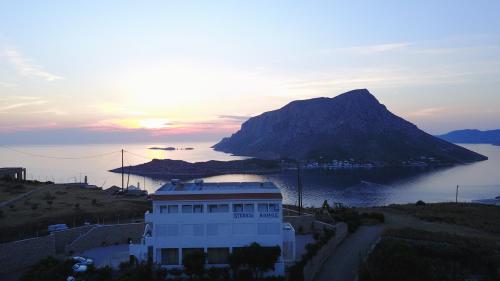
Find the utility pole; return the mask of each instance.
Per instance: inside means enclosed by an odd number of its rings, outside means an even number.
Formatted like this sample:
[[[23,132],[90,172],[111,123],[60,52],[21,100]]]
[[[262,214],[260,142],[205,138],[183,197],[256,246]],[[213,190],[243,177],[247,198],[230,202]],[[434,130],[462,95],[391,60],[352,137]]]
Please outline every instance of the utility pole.
[[[121,153],[121,169],[122,185],[122,193],[124,190],[124,151],[122,148]]]
[[[456,190],[456,203],[458,203],[458,195],[459,185],[457,185]]]
[[[298,161],[297,168],[297,180],[298,198],[298,210],[299,216],[301,216],[302,210],[302,185],[301,174],[300,165],[300,161]]]

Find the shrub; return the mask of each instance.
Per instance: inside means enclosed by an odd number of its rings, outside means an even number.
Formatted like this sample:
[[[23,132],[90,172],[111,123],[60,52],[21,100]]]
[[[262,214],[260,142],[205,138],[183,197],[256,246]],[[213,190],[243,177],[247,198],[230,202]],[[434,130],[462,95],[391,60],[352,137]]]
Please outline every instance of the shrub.
[[[194,251],[190,253],[189,253],[184,256],[183,257],[182,261],[184,268],[184,272],[191,277],[192,281],[196,276],[199,279],[201,279],[204,273],[205,269],[205,261],[206,257],[204,252],[202,251]]]
[[[363,212],[362,217],[367,218],[373,219],[377,220],[382,223],[385,222],[385,217],[383,213],[373,212],[369,212],[371,213],[364,213]]]
[[[67,276],[72,275],[72,269],[73,261],[69,260],[63,261],[56,259],[52,257],[47,258],[42,260],[36,264],[31,268],[21,277],[20,281],[31,281],[54,280],[66,280]]]
[[[424,201],[420,200],[419,199],[416,203],[416,206],[425,206],[426,204]]]

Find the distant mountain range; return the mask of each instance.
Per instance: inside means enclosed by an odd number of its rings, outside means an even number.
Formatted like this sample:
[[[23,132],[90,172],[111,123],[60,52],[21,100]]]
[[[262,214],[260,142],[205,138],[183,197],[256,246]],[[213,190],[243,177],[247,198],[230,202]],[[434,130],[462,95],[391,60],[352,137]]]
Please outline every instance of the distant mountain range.
[[[489,130],[483,131],[475,129],[466,129],[462,130],[458,130],[452,131],[447,134],[436,136],[447,141],[455,143],[461,143],[482,144],[487,144],[500,145],[500,129],[494,130]]]
[[[411,123],[391,113],[366,89],[352,90],[333,98],[325,97],[294,101],[277,110],[267,112],[251,118],[242,124],[241,129],[230,137],[223,139],[212,147],[216,150],[241,155],[268,159],[333,160],[347,160],[359,162],[367,162],[384,165],[403,165],[407,163],[426,162],[442,165],[473,162],[488,159],[486,157],[426,133]]]

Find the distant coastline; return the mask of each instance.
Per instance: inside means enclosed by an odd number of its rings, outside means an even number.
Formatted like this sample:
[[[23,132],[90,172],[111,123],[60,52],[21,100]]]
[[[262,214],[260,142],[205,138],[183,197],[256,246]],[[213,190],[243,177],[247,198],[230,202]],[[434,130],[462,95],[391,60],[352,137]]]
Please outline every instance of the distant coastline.
[[[170,147],[150,147],[147,149],[154,150],[164,150],[168,151],[181,150],[194,150],[194,148],[192,147],[179,148],[168,146]]]
[[[271,160],[252,159],[225,161],[218,161],[212,160],[204,162],[195,162],[193,163],[181,160],[163,159],[153,159],[152,161],[138,165],[121,168],[112,169],[111,172],[120,173],[124,173],[163,179],[171,179],[176,178],[186,180],[226,174],[259,174],[276,173],[281,171],[281,167],[279,161]]]

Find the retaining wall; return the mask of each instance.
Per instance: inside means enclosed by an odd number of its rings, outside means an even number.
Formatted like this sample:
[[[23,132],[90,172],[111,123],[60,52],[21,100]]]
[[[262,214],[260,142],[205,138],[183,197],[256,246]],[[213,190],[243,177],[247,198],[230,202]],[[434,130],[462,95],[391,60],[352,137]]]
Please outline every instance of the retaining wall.
[[[304,266],[303,273],[304,277],[304,281],[310,281],[314,280],[317,274],[325,262],[331,254],[347,235],[348,233],[348,229],[347,224],[341,222],[332,226],[335,230],[335,236],[329,240],[329,242],[323,246],[311,260]]]
[[[58,231],[53,233],[55,237],[55,250],[57,254],[64,254],[66,245],[70,244],[71,243],[79,237],[83,235],[93,228],[97,226],[95,225],[89,225],[85,226],[77,227],[61,231]]]
[[[144,231],[145,223],[129,223],[131,224],[107,225],[97,225],[65,247],[66,253],[79,253],[89,249],[110,245],[127,243],[128,239],[132,239],[132,243],[139,243]]]
[[[55,239],[54,235],[50,235],[46,236],[33,238],[0,244],[0,273],[5,273],[14,272],[36,264],[37,262],[46,257],[55,255]]]
[[[291,224],[298,234],[301,229],[303,233],[311,232],[311,226],[315,223],[315,219],[313,215],[303,215],[301,216],[285,216],[283,217],[283,221]]]

